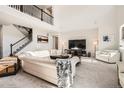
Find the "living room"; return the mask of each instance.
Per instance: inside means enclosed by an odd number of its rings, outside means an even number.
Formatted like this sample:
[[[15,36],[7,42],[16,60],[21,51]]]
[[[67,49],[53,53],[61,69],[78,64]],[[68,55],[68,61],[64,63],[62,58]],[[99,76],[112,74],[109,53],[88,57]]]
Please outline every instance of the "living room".
[[[119,37],[122,37],[118,34],[121,33],[120,29],[123,28],[124,18],[123,19],[124,11],[124,6],[108,5],[75,5],[77,6],[69,5],[52,5],[53,12],[52,13],[53,18],[53,23],[51,26],[51,21],[46,21],[45,17],[43,20],[30,16],[30,13],[26,14],[19,9],[21,9],[20,5],[13,5],[7,6],[0,6],[0,21],[2,26],[1,33],[2,49],[2,57],[1,61],[8,61],[7,57],[11,55],[11,56],[15,55],[19,57],[21,61],[25,63],[24,67],[22,67],[21,71],[16,73],[16,75],[11,75],[6,77],[2,77],[0,81],[0,87],[58,87],[56,86],[63,87],[92,87],[123,87],[123,83],[118,85],[118,77],[116,76],[117,72],[116,63],[121,60],[119,55],[121,55],[123,59],[123,48],[121,52],[119,49],[120,41]],[[75,46],[70,48],[78,51],[74,48],[80,48],[84,46],[84,49],[81,50],[81,55],[76,54],[76,56],[71,53],[67,56],[73,63],[73,69],[72,69],[74,80],[72,85],[72,81],[69,73],[67,74],[70,79],[68,82],[63,82],[68,84],[64,86],[64,84],[59,81],[60,85],[58,85],[57,73],[55,70],[55,66],[48,65],[44,64],[39,64],[43,67],[37,67],[36,64],[29,64],[37,62],[36,63],[40,61],[44,61],[49,60],[44,56],[49,55],[48,50],[50,51],[51,55],[55,57],[56,54],[62,55],[65,49],[69,50],[69,40],[85,40],[85,47],[83,44],[81,47]],[[24,40],[26,40],[22,39],[24,35],[19,32],[20,27],[22,29],[28,29],[32,31],[32,37],[31,42],[26,44],[24,48],[16,51],[17,48],[12,47],[18,43],[19,47],[21,44],[17,42]],[[39,7],[38,9],[44,7],[49,8],[52,6],[46,6],[40,5],[35,7]],[[101,58],[99,51],[107,57]],[[85,56],[82,55],[82,50],[87,51]],[[58,56],[65,60],[65,56]],[[35,5],[31,5],[29,6],[23,6],[26,7],[31,7]],[[55,62],[57,60],[51,60],[51,62]],[[31,37],[26,37],[26,39],[29,39]],[[36,73],[32,71],[36,69]],[[7,82],[4,86],[3,82]],[[107,53],[108,53],[110,58],[108,58]],[[18,83],[24,80],[25,82]],[[68,67],[67,72],[69,69],[70,64]],[[110,57],[111,53],[113,57]],[[115,58],[115,61],[111,60]],[[103,82],[102,79],[106,79]],[[12,80],[14,82],[8,82]],[[96,60],[96,58],[99,59],[100,60]],[[76,66],[77,62],[79,64]],[[60,69],[56,71],[61,71]],[[109,72],[105,74],[104,72]],[[58,67],[60,66],[58,63]],[[40,79],[36,77],[42,78]],[[38,8],[31,8],[36,9]],[[115,64],[108,64],[113,63]],[[23,57],[26,56],[26,60],[25,57]],[[123,76],[122,80],[123,82]],[[122,46],[123,47],[123,43]]]

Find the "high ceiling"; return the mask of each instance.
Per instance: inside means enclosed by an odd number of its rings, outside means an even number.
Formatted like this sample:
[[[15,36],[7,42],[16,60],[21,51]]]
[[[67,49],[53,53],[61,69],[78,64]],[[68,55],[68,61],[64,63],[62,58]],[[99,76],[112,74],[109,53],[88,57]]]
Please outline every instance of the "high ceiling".
[[[57,6],[53,6],[54,12],[53,10],[54,14],[55,21],[54,21],[56,26],[60,28],[63,31],[61,32],[66,31],[67,31],[83,29],[87,29],[98,28],[99,23],[100,24],[103,24],[103,22],[105,26],[106,25],[110,23],[114,23],[115,19],[116,20],[115,16],[116,11],[116,7],[111,5],[112,6],[108,5],[110,6],[104,5],[59,5]]]

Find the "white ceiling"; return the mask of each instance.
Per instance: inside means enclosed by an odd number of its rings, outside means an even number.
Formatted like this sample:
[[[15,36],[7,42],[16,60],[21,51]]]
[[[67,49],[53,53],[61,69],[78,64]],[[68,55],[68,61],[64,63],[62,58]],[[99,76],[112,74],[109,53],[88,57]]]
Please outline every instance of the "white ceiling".
[[[101,5],[61,5],[57,6],[53,6],[54,11],[55,25],[61,29],[61,31],[68,31],[82,29],[88,29],[97,28],[98,27],[98,23],[102,20],[103,20],[106,15],[108,16],[108,14],[112,12],[109,12],[112,10],[113,12],[113,8],[114,10],[115,6],[109,6],[105,5],[107,6]]]
[[[113,18],[112,18],[114,14],[115,6],[97,6],[89,5],[91,6],[81,5],[59,5],[57,6],[53,6],[54,18],[55,22],[54,20],[55,26],[57,26],[60,30],[61,31],[68,31],[86,29],[93,29],[98,27],[98,25],[101,21],[102,19],[102,21],[107,20],[113,20]],[[2,13],[1,12],[0,19],[0,23],[3,24],[7,23],[10,24],[7,22],[14,22],[12,21],[17,19],[11,19],[15,17],[11,17],[10,19],[9,15],[12,13],[2,10],[1,8],[1,11],[5,11]],[[8,13],[9,14],[8,16],[4,15],[4,12]],[[42,7],[50,7],[46,5],[44,6],[39,6]],[[108,17],[109,15],[108,19],[105,19],[107,15]],[[16,16],[15,14],[14,16]]]

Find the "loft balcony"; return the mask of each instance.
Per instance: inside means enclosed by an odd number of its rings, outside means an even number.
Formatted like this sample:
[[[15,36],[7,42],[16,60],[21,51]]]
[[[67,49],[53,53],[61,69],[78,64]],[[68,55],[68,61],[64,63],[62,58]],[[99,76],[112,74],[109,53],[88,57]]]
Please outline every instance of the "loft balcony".
[[[45,10],[40,7],[41,6],[31,5],[9,5],[9,7],[13,8],[19,11],[27,14],[36,18],[40,19],[40,20],[48,23],[52,25],[53,25],[53,21],[54,17],[52,15],[52,8],[49,8],[49,12],[43,11]]]

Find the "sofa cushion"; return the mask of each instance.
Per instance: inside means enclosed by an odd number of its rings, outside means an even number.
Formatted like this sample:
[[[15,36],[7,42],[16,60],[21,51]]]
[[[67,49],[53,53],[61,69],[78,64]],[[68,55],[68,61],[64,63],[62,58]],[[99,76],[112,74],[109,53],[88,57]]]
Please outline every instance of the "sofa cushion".
[[[61,55],[62,54],[62,50],[57,50],[57,55]]]
[[[50,56],[50,54],[48,50],[44,50],[42,51],[36,51],[34,52],[34,56],[41,57],[45,57]]]
[[[26,56],[33,56],[33,52],[29,51],[25,51],[27,52],[20,53]]]
[[[31,61],[35,63],[37,62],[42,63],[55,63],[55,60],[51,60],[49,56],[47,57],[39,57],[31,56],[33,57],[27,56],[23,56],[18,58],[22,59],[20,60]]]
[[[100,60],[111,63],[115,63],[119,61],[120,57],[120,54],[118,50],[103,50],[99,51],[96,51],[96,59]]]
[[[22,53],[26,56],[30,56],[41,57],[46,57],[50,55],[49,51],[48,50],[44,50],[42,51],[27,51],[24,53]]]
[[[62,50],[58,50],[54,49],[52,50],[50,50],[50,55],[61,55],[62,54]]]
[[[101,51],[100,54],[107,55],[111,54],[107,51]]]
[[[57,55],[57,51],[54,49],[52,50],[50,50],[50,55]]]
[[[118,53],[120,51],[116,50],[102,50],[104,51],[99,51],[99,54],[109,55]]]

